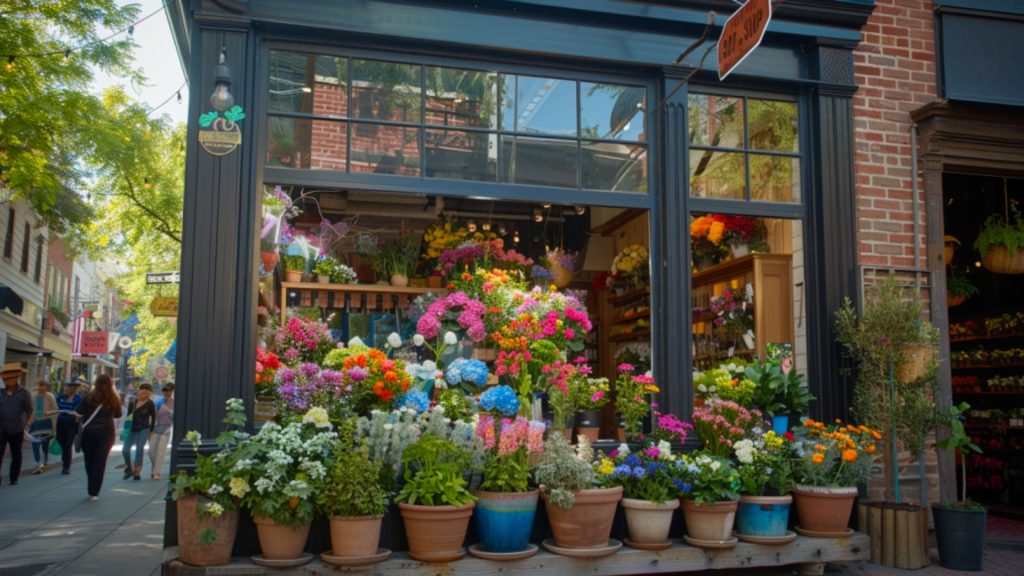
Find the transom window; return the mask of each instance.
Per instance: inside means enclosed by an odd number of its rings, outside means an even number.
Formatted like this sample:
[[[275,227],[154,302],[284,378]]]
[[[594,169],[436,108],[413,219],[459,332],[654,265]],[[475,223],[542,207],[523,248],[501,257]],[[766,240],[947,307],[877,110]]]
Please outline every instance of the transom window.
[[[700,93],[691,93],[688,98],[690,195],[696,197],[793,203],[801,202],[798,108],[796,102]]]
[[[646,116],[647,89],[643,86],[406,63],[361,58],[273,50],[270,54],[268,143],[265,161],[266,167],[398,175],[608,191],[644,193],[648,192],[648,158]]]

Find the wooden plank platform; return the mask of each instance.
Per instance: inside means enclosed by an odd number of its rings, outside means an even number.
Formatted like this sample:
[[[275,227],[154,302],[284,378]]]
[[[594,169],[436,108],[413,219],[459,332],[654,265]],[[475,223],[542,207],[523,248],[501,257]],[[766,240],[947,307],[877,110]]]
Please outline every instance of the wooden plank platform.
[[[166,576],[199,576],[255,574],[288,574],[323,575],[343,573],[364,576],[470,576],[501,575],[562,576],[573,574],[587,574],[599,576],[652,574],[692,571],[799,565],[803,574],[821,574],[826,563],[866,561],[870,558],[870,540],[866,534],[858,532],[849,538],[835,539],[800,537],[790,544],[779,546],[756,545],[741,542],[729,550],[705,550],[679,543],[663,551],[643,551],[624,547],[611,556],[590,560],[575,559],[557,555],[542,550],[532,557],[524,560],[504,562],[482,560],[469,555],[456,562],[431,564],[412,560],[404,553],[394,552],[390,559],[372,567],[357,569],[335,568],[321,563],[318,558],[304,566],[286,571],[254,565],[249,559],[236,558],[229,566],[206,568],[189,567],[173,559],[163,564],[162,574]]]

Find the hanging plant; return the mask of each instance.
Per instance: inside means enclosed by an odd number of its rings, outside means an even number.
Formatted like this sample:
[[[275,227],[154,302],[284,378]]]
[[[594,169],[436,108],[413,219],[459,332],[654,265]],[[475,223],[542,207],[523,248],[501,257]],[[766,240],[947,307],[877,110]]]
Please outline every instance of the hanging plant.
[[[1004,214],[992,214],[986,220],[982,229],[974,243],[974,247],[981,254],[984,267],[992,272],[1002,274],[1019,274],[1024,273],[1024,222],[1017,206],[1017,201],[1012,201],[1007,198],[1005,202]],[[1004,198],[1006,193],[1004,188]]]

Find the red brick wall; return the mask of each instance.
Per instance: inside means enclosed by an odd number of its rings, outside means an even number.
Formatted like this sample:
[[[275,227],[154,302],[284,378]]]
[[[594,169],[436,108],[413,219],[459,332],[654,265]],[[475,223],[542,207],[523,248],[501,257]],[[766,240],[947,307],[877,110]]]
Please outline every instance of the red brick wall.
[[[862,32],[862,42],[854,54],[857,91],[854,98],[856,153],[855,165],[858,231],[858,260],[863,267],[913,266],[913,208],[911,194],[910,112],[936,98],[934,22],[931,0],[876,0],[876,8]],[[918,180],[919,233],[924,234],[923,180]],[[927,257],[922,248],[921,258]]]
[[[61,271],[64,275],[65,284],[64,289],[64,302],[60,303],[65,309],[69,308],[71,288],[71,280],[73,276],[73,264],[71,259],[68,255],[68,250],[66,245],[63,240],[52,234],[47,249],[48,264]],[[46,294],[50,294],[51,287],[45,286]],[[51,305],[51,302],[47,302],[47,306]]]

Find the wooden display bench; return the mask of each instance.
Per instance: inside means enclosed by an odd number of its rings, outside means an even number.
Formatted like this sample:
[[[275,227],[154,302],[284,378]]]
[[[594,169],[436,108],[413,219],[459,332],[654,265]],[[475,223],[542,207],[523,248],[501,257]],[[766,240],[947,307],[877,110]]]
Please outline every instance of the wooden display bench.
[[[632,575],[711,570],[733,570],[762,567],[796,566],[800,574],[822,574],[828,562],[858,562],[870,559],[870,541],[868,535],[858,532],[849,538],[837,539],[798,537],[790,544],[775,546],[740,543],[730,550],[706,550],[682,544],[660,551],[644,551],[624,547],[614,554],[600,559],[577,559],[556,555],[542,550],[533,557],[516,561],[499,562],[479,559],[468,555],[457,562],[432,564],[412,560],[404,553],[396,552],[386,561],[371,567],[337,569],[321,563],[318,558],[303,566],[288,571],[257,566],[248,559],[237,558],[228,566],[197,568],[172,560],[163,563],[162,574],[166,576],[195,576],[243,574],[289,574],[322,575],[343,573],[364,575],[411,576],[434,576],[440,574],[448,576],[487,576],[499,573],[504,575],[559,576],[570,574],[613,575]]]
[[[444,294],[446,290],[435,288],[401,287],[373,284],[341,284],[299,283],[281,282],[280,302],[281,326],[287,322],[286,313],[290,293],[298,302],[297,306],[306,307],[317,306],[321,308],[340,309],[357,312],[390,311],[404,308],[417,297],[427,293]]]

